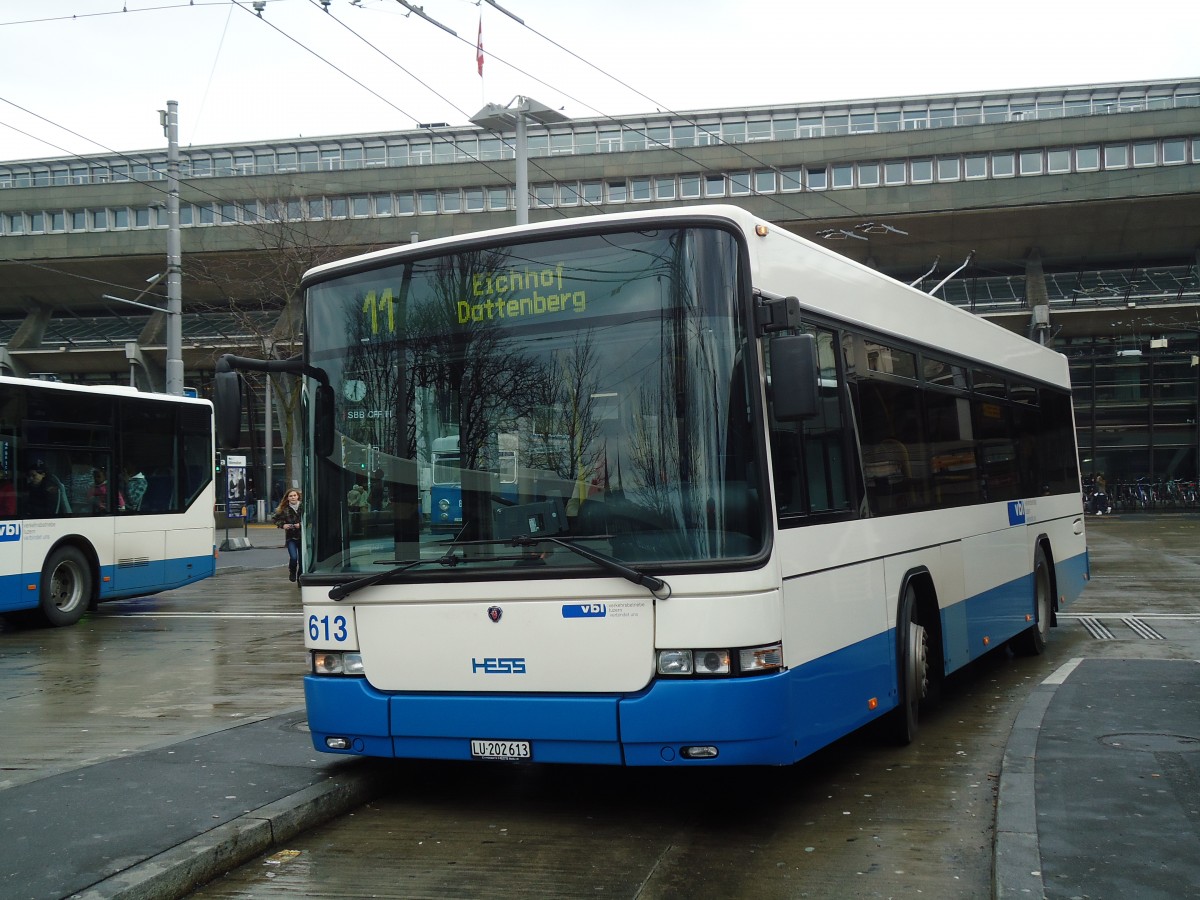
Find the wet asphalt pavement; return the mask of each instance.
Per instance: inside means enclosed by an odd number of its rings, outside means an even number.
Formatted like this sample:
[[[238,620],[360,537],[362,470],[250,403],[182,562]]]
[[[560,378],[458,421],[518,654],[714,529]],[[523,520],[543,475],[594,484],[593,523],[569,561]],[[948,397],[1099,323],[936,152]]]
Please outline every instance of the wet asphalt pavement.
[[[179,897],[223,872],[251,863],[201,892],[203,896],[366,895],[354,881],[371,861],[357,857],[351,831],[355,818],[377,830],[399,826],[366,801],[387,796],[398,778],[445,776],[444,768],[350,760],[314,753],[305,732],[299,680],[303,657],[298,602],[282,574],[286,556],[251,528],[255,550],[223,552],[217,578],[169,596],[106,606],[71,630],[39,631],[0,626],[0,722],[0,897]],[[1059,898],[1200,897],[1200,605],[1194,586],[1200,573],[1200,517],[1089,519],[1094,579],[1081,601],[1064,615],[1050,643],[1070,652],[1013,703],[1012,725],[998,776],[992,876],[944,879],[945,888],[919,890],[923,897],[987,896]],[[572,871],[571,863],[587,846],[554,847],[570,804],[542,824],[536,890],[518,865],[511,878],[497,883],[469,865],[473,845],[451,844],[452,821],[423,827],[446,830],[449,856],[434,867],[420,854],[376,893],[395,897],[481,894],[575,896],[585,883],[601,890],[619,865],[629,869],[606,896],[683,897],[704,883],[728,896],[916,896],[899,870],[864,887],[863,872],[805,872],[804,858],[782,875],[766,851],[781,835],[749,828],[755,847],[733,871],[722,853],[747,832],[734,821],[720,842],[664,882],[664,851],[643,840],[609,845],[620,854],[609,869]],[[218,676],[203,682],[176,682],[160,661],[164,641],[179,654],[219,654]],[[309,856],[316,881],[263,880],[263,863],[282,848]],[[231,591],[244,599],[241,611],[204,617],[198,606],[206,593]],[[457,793],[431,786],[429,816],[458,818]],[[187,636],[172,628],[173,616],[194,616]],[[799,819],[815,817],[815,797],[795,810]],[[411,822],[420,792],[397,812]],[[473,791],[508,772],[489,768]],[[559,802],[571,782],[552,774]],[[616,841],[637,831],[618,819]],[[809,775],[830,770],[824,763],[801,770]],[[137,642],[157,644],[157,656]],[[665,834],[666,848],[682,836]]]

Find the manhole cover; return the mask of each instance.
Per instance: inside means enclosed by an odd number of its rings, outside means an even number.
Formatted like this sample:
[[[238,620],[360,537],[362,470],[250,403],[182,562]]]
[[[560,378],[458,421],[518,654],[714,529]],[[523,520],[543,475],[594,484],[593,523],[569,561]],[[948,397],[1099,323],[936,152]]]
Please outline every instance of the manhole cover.
[[[1104,736],[1100,739],[1103,744],[1118,749],[1148,752],[1185,752],[1200,751],[1200,738],[1183,735],[1156,733],[1119,733]]]

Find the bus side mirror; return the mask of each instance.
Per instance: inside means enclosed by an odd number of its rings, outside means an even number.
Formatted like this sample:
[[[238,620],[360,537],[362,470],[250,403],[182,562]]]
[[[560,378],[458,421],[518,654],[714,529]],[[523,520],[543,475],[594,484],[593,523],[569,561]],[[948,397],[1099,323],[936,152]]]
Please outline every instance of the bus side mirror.
[[[218,445],[226,450],[241,447],[241,382],[240,375],[232,369],[225,358],[221,357],[216,363],[214,382],[214,392],[215,414]]]
[[[314,416],[314,450],[317,458],[327,458],[333,454],[335,442],[335,393],[332,387],[327,384],[317,386],[316,393]]]
[[[777,421],[798,421],[814,417],[820,410],[820,381],[816,336],[809,334],[775,336],[769,343],[770,365],[770,398],[773,415]]]

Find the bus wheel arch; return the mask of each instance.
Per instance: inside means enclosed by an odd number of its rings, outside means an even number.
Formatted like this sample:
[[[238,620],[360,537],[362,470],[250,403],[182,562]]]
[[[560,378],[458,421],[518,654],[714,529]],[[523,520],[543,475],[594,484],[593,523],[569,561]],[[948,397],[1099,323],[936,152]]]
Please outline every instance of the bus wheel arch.
[[[38,610],[42,619],[51,626],[61,627],[75,624],[93,604],[97,588],[95,558],[89,547],[83,547],[71,541],[66,541],[57,545],[47,554],[41,573]]]
[[[940,689],[940,677],[944,667],[943,663],[941,625],[935,588],[928,570],[921,567],[906,574],[898,599],[896,625],[897,707],[889,714],[889,729],[898,744],[907,745],[914,740],[919,729],[920,707],[937,699]]]
[[[1052,552],[1048,538],[1042,534],[1035,544],[1033,567],[1033,623],[1013,639],[1012,646],[1019,655],[1036,656],[1044,652],[1050,627],[1056,626],[1057,602],[1057,592]]]

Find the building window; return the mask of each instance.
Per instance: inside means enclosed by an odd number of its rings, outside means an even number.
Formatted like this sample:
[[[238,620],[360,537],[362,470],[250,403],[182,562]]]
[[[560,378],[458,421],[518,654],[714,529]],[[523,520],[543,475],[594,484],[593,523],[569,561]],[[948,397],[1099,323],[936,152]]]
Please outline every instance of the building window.
[[[581,184],[583,201],[587,204],[598,205],[603,203],[603,182],[585,182]]]
[[[397,215],[407,216],[415,214],[415,204],[414,195],[410,192],[404,192],[395,194],[395,206]]]
[[[214,204],[210,203],[196,205],[200,225],[213,225],[215,220],[215,215]]]
[[[1020,174],[1023,176],[1042,174],[1043,168],[1043,159],[1041,150],[1023,151],[1020,154]]]
[[[1047,152],[1046,159],[1046,169],[1049,174],[1057,174],[1070,172],[1070,163],[1071,151],[1068,149],[1055,149]]]
[[[392,216],[394,207],[392,194],[378,194],[373,197],[375,209],[376,216]]]
[[[974,155],[965,157],[964,164],[964,172],[965,178],[969,180],[978,179],[982,179],[987,177],[987,157],[983,155]]]
[[[535,205],[540,208],[544,208],[553,207],[555,202],[555,184],[540,184],[535,186],[533,192]]]
[[[676,182],[674,178],[668,177],[658,177],[654,179],[655,198],[659,200],[673,200],[676,196]]]
[[[60,210],[49,212],[49,217],[50,231],[55,232],[61,232],[66,230],[66,223],[65,212]]]
[[[1124,168],[1128,166],[1128,145],[1106,145],[1104,148],[1104,164],[1106,169]]]
[[[630,184],[630,199],[635,202],[646,202],[651,200],[651,181],[649,177],[643,178],[632,178]]]
[[[721,138],[723,143],[742,143],[746,141],[746,126],[745,122],[728,122],[722,124],[721,131]]]
[[[563,206],[573,206],[578,204],[580,200],[579,186],[577,182],[569,182],[559,184],[559,203]]]
[[[729,182],[729,192],[731,196],[744,196],[749,195],[751,191],[750,184],[750,173],[746,171],[730,173],[728,180]]]
[[[466,212],[479,212],[483,211],[485,207],[484,192],[482,188],[468,188],[464,190],[464,203]]]
[[[22,212],[8,214],[6,217],[6,233],[14,235],[23,234],[25,230],[25,218]]]
[[[1157,161],[1157,144],[1154,142],[1138,142],[1133,145],[1133,165],[1137,167],[1154,166]]]
[[[911,179],[912,183],[927,183],[933,181],[933,161],[930,159],[918,159],[912,161],[910,165]]]
[[[960,161],[958,157],[943,157],[937,159],[937,177],[939,181],[957,181],[960,177]]]
[[[683,199],[692,199],[701,197],[700,181],[701,180],[699,175],[686,175],[680,177],[680,197]]]
[[[693,125],[671,127],[671,138],[672,146],[679,148],[683,148],[695,146],[696,142],[696,127]]]
[[[1186,160],[1186,142],[1182,139],[1172,139],[1170,140],[1164,140],[1162,144],[1162,161],[1164,165],[1183,164]]]
[[[808,190],[825,190],[828,186],[828,175],[826,167],[805,167],[805,185]]]
[[[780,190],[784,192],[794,192],[802,190],[802,170],[799,168],[785,168],[780,170],[779,175],[779,180]]]
[[[905,183],[907,170],[905,161],[893,160],[884,163],[884,180],[886,185],[900,185]]]
[[[774,139],[779,140],[790,140],[796,137],[796,117],[775,117],[772,123]]]
[[[366,217],[370,215],[370,197],[367,195],[357,195],[350,198],[351,214],[354,217]]]
[[[623,203],[627,201],[628,197],[628,188],[627,183],[623,180],[606,181],[606,197],[608,203]]]
[[[1075,163],[1076,171],[1097,171],[1100,167],[1100,153],[1098,145],[1089,147],[1081,147],[1075,149]]]
[[[39,211],[30,214],[29,218],[30,224],[30,231],[33,233],[43,233],[45,229],[45,216],[43,212]]]
[[[487,199],[488,209],[493,211],[502,210],[507,210],[509,207],[509,190],[505,187],[492,187],[487,189]]]
[[[457,213],[461,211],[462,198],[460,189],[445,189],[440,192],[440,198],[441,210],[446,213]]]
[[[438,196],[436,191],[421,191],[417,193],[418,211],[421,214],[436,214],[438,211]]]
[[[92,211],[91,224],[92,230],[106,230],[108,221],[107,213],[107,209],[96,209]]]
[[[992,153],[992,177],[997,178],[1012,177],[1015,173],[1015,158],[1013,153],[1009,152]]]
[[[180,221],[181,227],[187,227],[193,225],[193,208],[191,204],[181,204],[179,211]]]
[[[706,175],[704,179],[704,197],[709,198],[721,197],[725,196],[725,176],[721,174]]]
[[[875,115],[873,111],[865,113],[853,113],[850,117],[850,133],[871,133],[875,131]]]
[[[72,210],[70,213],[71,231],[85,231],[87,228],[87,214],[86,210]]]
[[[148,228],[150,225],[150,208],[139,208],[134,211],[134,226],[140,228]]]
[[[344,197],[331,197],[329,200],[329,216],[333,219],[347,218],[349,207],[348,198]]]
[[[310,221],[321,220],[325,218],[325,207],[324,198],[315,198],[307,200],[307,217]]]
[[[115,229],[125,229],[129,227],[129,209],[122,207],[112,209],[112,218],[111,227]]]
[[[837,164],[832,166],[832,182],[834,189],[848,188],[853,187],[853,165],[849,164]]]
[[[857,165],[857,182],[860,187],[869,187],[878,186],[880,182],[880,167],[878,163],[862,163]]]
[[[776,188],[776,173],[772,170],[759,170],[754,173],[754,188],[756,193],[763,194],[774,193]]]

